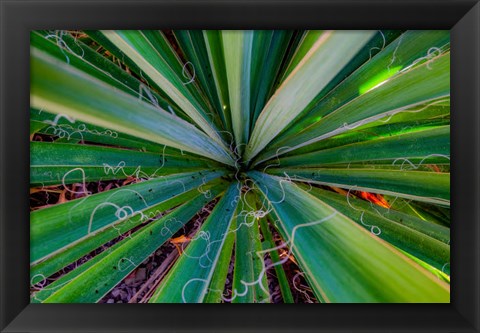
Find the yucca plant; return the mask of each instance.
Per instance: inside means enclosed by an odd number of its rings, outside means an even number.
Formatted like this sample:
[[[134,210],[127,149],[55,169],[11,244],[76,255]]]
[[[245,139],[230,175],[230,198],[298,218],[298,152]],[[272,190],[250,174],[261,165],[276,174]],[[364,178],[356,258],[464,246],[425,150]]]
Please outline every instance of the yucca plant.
[[[32,302],[98,302],[127,280],[143,274],[133,302],[272,302],[276,285],[282,302],[295,302],[295,291],[310,292],[311,302],[450,302],[450,212],[450,138],[449,31],[203,31],[36,31],[31,33],[31,298]],[[168,247],[171,252],[154,265],[148,262]]]

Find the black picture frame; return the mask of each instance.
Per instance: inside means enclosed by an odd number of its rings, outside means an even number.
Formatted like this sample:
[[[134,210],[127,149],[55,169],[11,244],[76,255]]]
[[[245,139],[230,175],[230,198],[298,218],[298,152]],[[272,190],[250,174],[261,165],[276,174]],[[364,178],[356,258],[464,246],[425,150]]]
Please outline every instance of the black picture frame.
[[[0,0],[1,47],[0,182],[1,189],[0,206],[1,267],[0,286],[0,328],[2,332],[211,332],[327,332],[331,331],[356,332],[480,332],[479,308],[480,294],[479,180],[480,42],[480,3],[470,0],[392,1],[356,0],[321,1],[299,0],[223,1],[215,0],[140,1]],[[451,165],[452,225],[451,304],[415,304],[242,305],[147,304],[138,305],[120,304],[29,304],[29,206],[28,202],[29,164],[28,120],[29,100],[29,31],[37,29],[113,29],[203,28],[242,29],[300,28],[373,29],[451,29],[451,83],[452,126]]]

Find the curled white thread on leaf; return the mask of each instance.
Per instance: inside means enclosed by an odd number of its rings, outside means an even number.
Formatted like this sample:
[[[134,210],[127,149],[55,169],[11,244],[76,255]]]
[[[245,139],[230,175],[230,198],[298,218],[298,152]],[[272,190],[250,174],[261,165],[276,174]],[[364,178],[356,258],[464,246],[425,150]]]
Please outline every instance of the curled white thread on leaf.
[[[289,260],[289,258],[291,255],[295,246],[295,236],[298,229],[302,228],[309,227],[323,223],[331,219],[339,213],[335,210],[332,214],[326,217],[319,220],[305,223],[294,226],[292,230],[291,235],[287,241],[277,246],[267,249],[256,251],[256,256],[262,259],[264,254],[284,248],[290,245],[288,253],[286,257],[276,262],[263,267],[258,277],[255,281],[249,282],[242,280],[241,282],[245,287],[250,286],[259,285],[264,292],[268,293],[268,290],[261,281],[267,270],[274,267],[278,265],[282,265]],[[232,293],[233,300],[236,296],[235,293]]]
[[[204,195],[205,198],[210,199],[212,194],[211,193],[210,189],[206,190],[203,190],[203,186],[206,185],[206,177],[205,175],[202,179],[202,184],[200,184],[197,188],[197,189],[200,193]]]
[[[379,119],[378,121],[385,123],[386,123],[391,120],[392,117],[397,114],[402,113],[417,113],[422,111],[430,107],[431,106],[445,102],[449,100],[449,98],[445,99],[443,99],[432,102],[419,109],[411,110],[407,110],[409,109],[398,111],[400,112],[393,113],[390,115],[388,115],[388,118],[384,119]]]
[[[299,288],[298,287],[296,284],[296,280],[298,280],[299,276],[304,276],[304,274],[305,273],[299,272],[292,278],[292,282],[294,289],[295,289],[304,295],[305,298],[308,303],[314,303],[311,299],[311,298],[306,291]]]
[[[62,184],[66,191],[71,193],[74,194],[83,194],[87,196],[88,196],[92,193],[91,192],[87,191],[86,184],[86,178],[85,171],[81,168],[75,168],[71,170],[70,170],[63,175],[62,180]],[[78,171],[82,174],[82,183],[83,191],[74,191],[69,189],[66,185],[66,177],[73,172],[75,172]]]
[[[203,282],[203,284],[207,284],[208,282],[208,280],[199,278],[193,278],[186,282],[182,289],[182,299],[183,303],[187,303],[187,300],[185,298],[185,291],[188,286],[193,282],[197,282],[198,281]]]
[[[431,63],[433,63],[437,57],[441,55],[442,54],[442,50],[440,48],[436,47],[432,47],[428,49],[426,56],[416,59],[411,65],[406,68],[408,68],[412,67],[423,60],[427,60],[426,65],[427,69],[431,70]]]
[[[402,162],[401,166],[400,164],[401,170],[405,170],[403,167],[405,164],[406,163],[410,165],[412,170],[413,168],[414,170],[418,169],[424,162],[424,161],[432,157],[441,157],[446,159],[450,161],[450,156],[441,154],[430,154],[425,157],[416,165],[408,159],[406,158],[399,158],[395,159],[392,163],[392,166],[397,165],[395,164],[399,161],[403,161]]]
[[[65,114],[57,114],[54,119],[53,121],[49,120],[45,120],[42,122],[49,124],[53,126],[56,126],[61,118],[64,118],[71,123],[75,123],[75,119]]]
[[[280,160],[279,159],[280,150],[283,149],[289,149],[293,147],[288,146],[284,146],[282,147],[281,147],[276,150],[276,154],[274,155],[277,161],[277,163],[268,164],[263,170],[263,173],[266,173],[266,169],[273,166],[280,166],[281,164]]]
[[[118,259],[120,260],[117,263],[117,264],[119,271],[124,271],[128,269],[128,268],[132,266],[136,267],[137,266],[133,261],[130,256],[130,258],[123,257],[125,258]],[[123,263],[128,261],[129,265],[122,267],[121,266],[122,262]]]
[[[360,211],[361,212],[360,219],[361,224],[365,226],[370,228],[370,232],[375,235],[377,236],[381,234],[382,231],[381,230],[378,226],[368,224],[363,221],[363,218],[365,211],[361,209],[358,209],[352,205],[349,199],[349,198],[351,194],[349,193],[353,190],[352,189],[357,187],[357,185],[353,185],[355,186],[350,187],[346,195],[347,203],[350,207],[356,211]],[[379,214],[378,210],[377,211]]]
[[[187,85],[193,82],[194,82],[196,73],[195,72],[195,68],[191,62],[187,61],[183,66],[182,70],[182,74],[185,79],[190,80],[186,82],[183,82],[183,85]],[[190,65],[192,69],[192,73],[190,76],[187,70],[187,66]]]
[[[46,282],[46,277],[42,274],[37,274],[33,276],[32,277],[30,281],[30,285],[33,287],[38,285],[39,288],[43,288],[45,286]],[[35,283],[34,282],[34,281],[38,276],[41,280]]]
[[[372,50],[378,50],[380,51],[384,49],[386,44],[386,39],[382,31],[380,29],[379,32],[381,35],[383,39],[383,44],[381,48],[375,46],[375,47],[370,48],[369,53],[369,60],[373,59],[372,58]]]
[[[68,64],[70,64],[70,59],[66,53],[64,51],[65,49],[69,51],[71,53],[75,55],[77,54],[67,45],[67,43],[63,40],[63,36],[67,33],[64,31],[58,30],[60,31],[53,31],[56,33],[52,34],[45,35],[45,39],[52,39],[52,38],[56,40],[56,43],[62,53],[66,58],[67,65]],[[84,55],[84,50],[80,47],[82,51],[82,57],[81,55],[82,59]]]
[[[450,263],[445,263],[442,267],[441,272],[444,273],[445,273],[445,271],[446,267],[450,265]]]
[[[387,70],[390,71],[390,67],[392,66],[396,59],[396,54],[399,48],[404,36],[404,34],[400,34],[402,35],[398,38],[398,43],[396,47],[393,52],[391,60],[387,67]]]

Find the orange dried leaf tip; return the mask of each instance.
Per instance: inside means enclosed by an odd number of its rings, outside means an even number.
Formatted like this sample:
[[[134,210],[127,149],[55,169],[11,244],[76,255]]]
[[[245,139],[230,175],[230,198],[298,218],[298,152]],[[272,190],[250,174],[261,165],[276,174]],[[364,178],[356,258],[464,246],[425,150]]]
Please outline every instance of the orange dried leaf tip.
[[[370,202],[385,208],[390,208],[390,206],[386,200],[385,201],[384,197],[378,194],[371,193],[367,192],[360,191],[359,194],[360,197]]]
[[[183,235],[176,238],[172,238],[170,241],[171,243],[176,244],[181,244],[187,242],[191,240],[191,238],[184,235]]]
[[[68,201],[66,198],[66,190],[63,190],[60,194],[57,204],[64,203]]]
[[[437,165],[433,164],[427,164],[429,165],[425,165],[433,171],[437,173],[440,173],[441,171],[439,167]]]
[[[343,195],[347,195],[348,193],[348,192],[340,188],[331,186],[330,188],[336,192]]]

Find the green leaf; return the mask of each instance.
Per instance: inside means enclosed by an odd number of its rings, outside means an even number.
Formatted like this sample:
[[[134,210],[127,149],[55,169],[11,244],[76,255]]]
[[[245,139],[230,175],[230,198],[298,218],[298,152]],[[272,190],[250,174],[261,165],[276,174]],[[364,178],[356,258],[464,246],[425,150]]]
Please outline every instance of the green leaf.
[[[165,278],[165,279],[150,299],[150,303],[199,303],[203,302],[212,278],[216,264],[219,258],[221,250],[225,242],[236,208],[232,203],[234,199],[239,197],[239,184],[234,182],[230,186],[213,210],[192,241],[187,247],[183,254]]]
[[[399,113],[391,118],[387,123],[379,121],[367,124],[343,133],[314,143],[294,150],[285,154],[285,156],[294,156],[342,146],[350,144],[365,142],[371,140],[379,139],[402,134],[411,133],[438,126],[446,126],[450,124],[449,113],[449,106],[445,107],[430,107],[431,112],[425,111],[424,118],[420,119],[416,119],[412,113]],[[405,115],[413,119],[402,121],[397,121],[393,119],[402,116],[406,119]],[[283,149],[278,149],[279,155]]]
[[[128,73],[112,61],[86,45],[81,41],[64,31],[57,31],[53,33],[49,31],[43,32],[35,31],[31,33],[31,46],[35,47],[76,68],[114,87],[164,110],[175,109],[175,113],[183,119],[189,121],[183,112],[166,96],[162,96]]]
[[[441,269],[446,263],[450,263],[450,246],[446,244],[450,241],[449,229],[441,226],[426,222],[412,216],[406,214],[396,213],[391,214],[392,210],[388,210],[358,199],[350,198],[334,193],[316,188],[312,188],[309,193],[320,199],[338,211],[356,222],[367,230],[393,245],[413,255],[435,267]],[[434,239],[435,236],[441,239]]]
[[[40,130],[39,133],[65,139],[67,143],[89,142],[104,145],[129,148],[138,151],[145,151],[171,155],[182,156],[188,161],[191,157],[196,158],[200,156],[191,153],[142,139],[107,128],[93,125],[89,123],[85,123],[77,120],[64,118],[47,112],[31,108],[30,113],[30,122],[42,123],[45,127]]]
[[[41,131],[43,129],[48,126],[48,125],[42,122],[32,121],[30,121],[30,130],[29,134],[32,135],[36,133]]]
[[[432,59],[428,62],[404,71],[390,79],[380,86],[367,92],[318,120],[310,126],[304,128],[286,141],[281,141],[272,145],[256,159],[256,164],[275,156],[351,130],[363,125],[380,119],[387,118],[413,107],[443,97],[450,96],[450,54],[446,53]],[[285,147],[279,152],[280,147]]]
[[[105,147],[58,143],[36,142],[30,142],[30,151],[32,155],[30,162],[30,186],[82,183],[101,180],[124,179],[130,176],[137,178],[152,178],[177,173],[180,168],[183,172],[199,170],[204,170],[210,167],[220,167],[220,165],[212,161],[197,159],[191,159],[187,160],[181,156],[143,152]]]
[[[111,30],[102,32],[106,38],[125,54],[129,58],[136,63],[143,73],[148,77],[163,91],[196,123],[221,147],[225,147],[216,127],[212,122],[215,119],[209,115],[210,111],[206,105],[201,102],[202,98],[198,93],[198,89],[189,88],[189,85],[194,83],[194,79],[186,75],[185,64],[182,65],[176,53],[172,52],[171,47],[165,37],[161,32],[148,31],[137,31],[129,30],[115,31]]]
[[[228,85],[231,117],[233,132],[235,139],[236,147],[239,153],[243,152],[249,137],[250,117],[251,75],[251,70],[252,48],[254,36],[254,31],[237,31],[227,30],[222,32],[222,41]]]
[[[443,126],[433,128],[371,140],[318,151],[302,155],[280,158],[278,163],[272,164],[283,167],[318,167],[332,164],[364,162],[362,161],[389,163],[400,166],[409,160],[408,166],[414,163],[414,167],[424,160],[428,160],[431,164],[429,157],[437,157],[441,160],[448,161],[450,152],[450,126]]]
[[[271,203],[271,213],[276,217],[286,243],[292,251],[301,267],[305,272],[318,299],[324,302],[393,302],[397,303],[408,302],[450,302],[449,286],[435,277],[429,272],[403,255],[385,242],[359,226],[353,221],[330,206],[283,179],[266,175],[258,172],[249,172],[263,194]]]
[[[279,133],[294,119],[299,115],[310,102],[329,82],[372,36],[374,32],[368,31],[336,31],[322,33],[295,69],[277,90],[265,107],[258,119],[245,153],[244,160],[249,161],[254,157]],[[332,56],[331,52],[333,48],[341,57]]]
[[[231,261],[233,253],[233,249],[235,241],[235,232],[234,232],[236,225],[235,220],[232,220],[228,233],[226,237],[224,245],[223,245],[208,289],[203,302],[206,303],[219,303],[225,299],[223,294]]]
[[[231,120],[229,96],[228,83],[226,73],[226,66],[223,52],[222,33],[218,30],[203,30],[203,34],[211,70],[220,105],[225,123],[225,130],[232,133],[232,125]]]
[[[450,205],[450,173],[442,173],[419,171],[409,171],[385,169],[329,169],[325,168],[307,169],[272,169],[267,169],[268,173],[282,176],[287,174],[290,179],[301,181],[307,181],[312,183],[333,186],[353,190],[358,190],[389,195],[448,206]]]
[[[32,281],[47,277],[86,255],[90,252],[100,247],[104,244],[124,234],[128,231],[138,227],[149,221],[137,216],[133,216],[98,232],[95,232],[72,246],[64,248],[45,260],[31,266],[30,274]],[[169,209],[195,199],[199,193],[197,189],[194,189],[178,195],[151,207],[143,212],[145,215],[152,216],[152,219],[159,218],[167,214]],[[63,276],[51,285],[46,290],[42,289],[38,296],[42,295],[50,291],[49,294],[54,290],[56,285],[62,285],[73,276],[76,276],[98,261],[105,255],[109,253],[110,247],[86,263],[77,268],[65,278]],[[225,182],[217,182],[215,181],[202,187],[211,195],[203,196],[207,199],[213,198],[226,188]],[[168,222],[162,229],[162,235],[165,235],[173,229],[178,227],[178,223],[172,223]]]
[[[441,270],[438,269],[434,267],[412,255],[399,249],[399,251],[403,253],[408,257],[433,274],[443,281],[444,281],[450,284],[450,267],[449,269],[450,264],[448,263],[443,266]]]
[[[297,66],[318,40],[325,32],[324,30],[308,30],[310,31],[305,31],[302,35],[298,45],[291,59],[290,60],[287,68],[283,74],[281,81],[283,82],[289,75]]]
[[[278,251],[275,247],[275,243],[271,232],[269,229],[267,218],[263,217],[259,219],[262,233],[265,239],[265,243],[266,251],[269,254],[272,261],[272,265],[275,270],[276,276],[278,280],[280,289],[284,303],[294,303],[293,297],[286,274],[282,266],[282,263]]]
[[[264,107],[274,92],[274,88],[275,80],[280,70],[284,58],[287,51],[288,44],[293,34],[293,31],[283,30],[262,30],[255,31],[252,50],[252,61],[251,82],[252,86],[251,93],[251,104],[250,109],[251,113],[250,132],[253,131],[254,125]]]
[[[231,156],[208,137],[190,124],[166,112],[160,111],[156,108],[129,95],[121,92],[74,68],[63,63],[32,47],[31,69],[32,73],[31,88],[31,105],[38,109],[45,109],[58,115],[57,119],[61,117],[72,117],[86,122],[90,122],[145,139],[203,155],[226,164],[234,164]]]
[[[224,174],[222,171],[208,171],[204,172],[194,172],[162,177],[91,195],[64,203],[32,212],[30,216],[30,259],[32,264],[36,264],[46,259],[66,247],[71,246],[95,233],[100,231],[133,216],[146,220],[152,217],[144,214],[144,211],[161,202],[192,189],[197,188],[201,192],[201,185]]]
[[[438,55],[438,50],[444,49],[449,43],[449,31],[435,30],[437,31],[407,31],[389,44],[391,32],[383,31],[377,38],[382,37],[384,44],[368,45],[366,51],[371,59],[365,63],[357,63],[354,73],[348,73],[346,78],[336,86],[330,87],[324,95],[312,105],[306,114],[275,139],[275,142],[291,137],[352,100],[362,94],[368,91],[367,87],[372,88],[383,82],[393,75],[406,68],[419,59],[426,57],[430,59],[434,55]],[[376,55],[372,57],[376,50],[381,50]],[[357,60],[358,55],[352,61]],[[411,117],[413,113],[407,115]]]
[[[225,115],[222,109],[223,107],[217,94],[217,91],[215,83],[212,79],[212,71],[210,67],[210,63],[206,45],[203,36],[203,32],[199,30],[174,30],[173,33],[179,45],[186,57],[189,60],[192,70],[195,74],[195,79],[205,93],[205,95],[210,102],[216,114],[221,118],[223,128],[227,128],[227,125]]]
[[[131,301],[169,303],[241,303],[279,301],[270,298],[269,289],[280,290],[284,303],[319,301],[357,303],[450,302],[450,32],[389,30],[353,31],[258,30],[254,31],[173,30],[113,31],[39,30],[31,32],[31,95],[30,118],[31,175],[31,241],[30,286],[31,302],[104,302],[109,291],[121,289],[126,277],[135,276],[146,264],[151,275]],[[160,266],[150,271],[157,250],[194,225],[181,250],[172,252]],[[299,289],[296,282],[300,274],[309,292]]]
[[[257,210],[255,197],[253,193],[249,192],[244,195],[244,206],[242,210],[238,212],[237,220],[235,248],[235,259],[232,296],[232,303],[260,303],[269,301],[269,296],[265,265],[263,258],[263,254],[259,230],[258,219],[256,216]]]
[[[77,260],[106,243],[149,221],[141,216],[136,215],[116,223],[97,232],[93,232],[88,236],[74,243],[70,246],[67,246],[56,252],[51,256],[43,260],[36,264],[31,266],[30,272],[31,278],[36,277],[47,277]],[[154,205],[143,211],[143,215],[155,218],[163,216],[165,212],[172,208],[195,198],[199,193],[197,189],[192,190],[178,195]],[[208,185],[203,188],[212,192],[219,189],[212,189]],[[225,184],[217,185],[217,187],[221,186],[225,187]]]
[[[195,199],[185,204],[166,216],[156,221],[135,234],[130,238],[126,238],[110,250],[108,255],[97,261],[81,273],[70,280],[44,300],[45,303],[89,303],[98,301],[109,291],[147,258],[194,216],[196,212],[204,206],[209,200],[199,194]]]
[[[449,207],[435,206],[429,205],[425,203],[419,202],[406,202],[406,211],[419,217],[424,220],[428,220],[440,225],[446,226],[450,227],[451,222],[450,219],[451,212]]]

